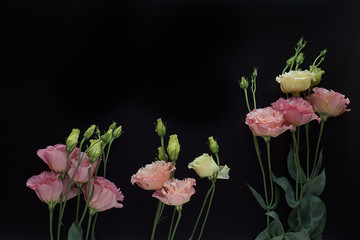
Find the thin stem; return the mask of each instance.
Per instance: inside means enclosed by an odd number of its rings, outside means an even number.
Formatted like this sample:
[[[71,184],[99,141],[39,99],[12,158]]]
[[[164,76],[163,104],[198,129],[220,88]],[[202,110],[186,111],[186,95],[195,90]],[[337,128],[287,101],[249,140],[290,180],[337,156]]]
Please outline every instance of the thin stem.
[[[270,182],[271,192],[271,198],[270,205],[274,204],[273,203],[274,197],[274,191],[273,182],[272,173],[271,162],[270,145],[270,137],[267,137],[265,141],[266,143],[267,150],[268,166]]]
[[[246,104],[249,112],[251,112],[251,108],[250,107],[247,93],[247,89],[244,88],[243,91],[244,89]]]
[[[56,204],[52,203],[49,203],[49,228],[50,236],[51,240],[55,239],[53,237],[53,217],[54,205]]]
[[[103,168],[104,172],[104,176],[102,177],[106,178],[106,172],[108,159],[109,157],[110,149],[114,139],[111,139],[110,143],[109,143],[105,159],[104,160],[104,170]]]
[[[309,178],[309,167],[310,151],[309,136],[309,123],[305,124],[306,142],[307,150],[306,156],[307,172],[307,178]]]
[[[89,216],[87,228],[86,237],[85,239],[88,240],[90,230],[91,222],[93,216],[94,215],[90,213]]]
[[[92,227],[91,240],[95,239],[95,227],[98,215],[98,212],[96,212],[94,218],[92,225]]]
[[[216,179],[217,175],[213,180],[213,187],[210,198],[206,214],[199,234],[198,240],[200,240],[202,236],[204,228],[205,228],[206,223],[210,210],[213,198],[215,191],[215,185]]]
[[[290,132],[292,132],[294,153],[294,158],[296,169],[297,176],[296,179],[296,201],[300,201],[298,200],[302,198],[302,184],[301,167],[299,159],[299,145],[296,139],[294,130]],[[297,206],[298,224],[300,227],[301,225],[301,221],[300,206]],[[299,184],[300,186],[300,194],[299,191]]]
[[[205,197],[200,211],[195,224],[190,238],[191,240],[192,238],[193,237],[195,233],[200,219],[204,209],[207,202],[207,200],[215,185],[215,184],[214,180],[213,182],[210,188],[209,188]]]
[[[175,216],[176,212],[176,208],[175,206],[173,210],[171,222],[168,235],[168,240],[170,240],[173,226]]]
[[[77,226],[78,222],[79,211],[80,205],[80,199],[81,191],[81,187],[79,184],[77,187],[78,192],[77,190],[77,202],[76,215],[75,222],[75,226]]]
[[[267,214],[266,213],[267,219],[267,230],[268,240],[272,239],[271,238],[270,229],[270,216]],[[267,213],[271,212],[269,211],[271,210],[267,210]]]
[[[314,172],[317,164],[318,157],[318,153],[321,140],[322,135],[325,122],[326,121],[325,118],[322,117],[321,119],[321,123],[320,130],[317,143],[316,149],[314,162],[312,172],[311,176]]]
[[[154,218],[153,227],[152,231],[151,240],[154,240],[154,236],[155,236],[156,229],[159,219],[161,216],[160,214],[163,203],[159,200],[158,203],[157,210],[156,208],[156,213]]]
[[[178,225],[180,221],[182,213],[181,215],[181,206],[180,209],[177,209],[178,216],[175,226],[173,230],[172,235],[170,240],[173,240],[177,229]]]
[[[261,155],[258,143],[257,138],[254,134],[253,136],[254,144],[257,156],[260,166],[262,174],[263,180],[265,200],[267,205],[269,206],[268,195],[267,190],[267,186],[266,177],[263,165],[261,158]]]
[[[85,217],[86,213],[88,209],[89,203],[92,198],[93,191],[95,186],[95,181],[92,185],[92,189],[90,194],[91,182],[91,171],[92,167],[89,167],[88,172],[88,183],[87,190],[86,201],[82,216],[77,226],[78,229],[81,225]]]

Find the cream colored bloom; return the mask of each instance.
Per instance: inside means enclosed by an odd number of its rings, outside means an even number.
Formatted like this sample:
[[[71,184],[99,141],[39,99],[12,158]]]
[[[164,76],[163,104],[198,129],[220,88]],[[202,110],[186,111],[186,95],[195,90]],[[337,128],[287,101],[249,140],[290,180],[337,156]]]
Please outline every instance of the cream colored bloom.
[[[228,179],[230,178],[229,173],[230,168],[226,165],[224,166],[220,166],[220,170],[219,170],[217,175],[217,179]]]
[[[200,177],[211,177],[212,175],[220,170],[219,166],[217,165],[212,157],[205,153],[204,154],[198,157],[192,162],[188,164],[188,168],[190,169],[194,169],[196,172]]]
[[[303,71],[293,71],[287,72],[277,77],[276,76],[276,81],[281,84],[280,85],[281,89],[284,93],[298,93],[306,90],[310,87],[312,83],[316,82],[316,79],[315,74],[312,73],[307,70]]]

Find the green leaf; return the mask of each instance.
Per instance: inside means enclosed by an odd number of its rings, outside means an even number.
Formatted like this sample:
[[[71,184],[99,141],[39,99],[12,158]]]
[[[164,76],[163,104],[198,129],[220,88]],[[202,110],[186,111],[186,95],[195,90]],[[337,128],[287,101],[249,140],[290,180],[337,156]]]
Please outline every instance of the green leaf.
[[[321,174],[314,177],[308,182],[304,184],[303,189],[303,195],[309,193],[315,196],[319,197],[324,190],[326,182],[326,178],[325,171],[324,169]]]
[[[323,149],[321,149],[321,150],[318,157],[318,161],[313,173],[311,176],[311,178],[318,175],[319,174],[323,159]]]
[[[271,240],[282,240],[284,235],[284,231],[283,226],[279,218],[279,217],[275,211],[272,211],[265,214],[268,215],[274,219],[275,220],[271,221],[270,226],[269,225],[270,230]],[[266,227],[256,238],[255,240],[268,240],[268,235]]]
[[[292,187],[290,182],[289,181],[286,177],[282,177],[278,178],[273,174],[273,178],[274,182],[278,184],[285,192],[285,197],[288,204],[291,208],[295,208],[300,204],[295,199],[293,187]]]
[[[288,154],[287,161],[287,165],[289,173],[292,179],[296,181],[297,177],[296,167],[294,157],[294,152],[292,147],[290,147],[290,150]],[[306,182],[307,177],[303,169],[301,168],[302,183]]]
[[[308,234],[305,229],[303,229],[297,232],[288,232],[284,234],[284,240],[310,240],[310,238]]]
[[[68,232],[68,240],[83,240],[83,232],[81,226],[80,229],[77,228],[74,223],[73,223],[70,228]]]
[[[253,195],[257,201],[264,210],[267,210],[268,208],[262,196],[253,188],[248,184],[247,185],[251,191]]]

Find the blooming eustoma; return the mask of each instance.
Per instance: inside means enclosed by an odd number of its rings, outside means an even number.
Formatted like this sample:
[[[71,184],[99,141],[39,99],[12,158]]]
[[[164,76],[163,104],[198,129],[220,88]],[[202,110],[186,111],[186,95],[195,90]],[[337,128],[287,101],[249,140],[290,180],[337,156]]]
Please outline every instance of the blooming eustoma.
[[[276,110],[271,107],[267,107],[265,108],[261,108],[255,109],[247,114],[245,122],[249,127],[255,136],[263,136],[276,137],[278,136],[287,130],[295,128],[292,124],[287,124],[284,117],[282,113]]]
[[[284,118],[287,123],[292,124],[296,126],[300,126],[305,124],[313,120],[317,120],[319,122],[321,121],[319,117],[315,114],[312,106],[309,102],[300,97],[292,97],[287,99],[281,98],[279,99],[275,102],[271,104],[274,109],[282,113]]]
[[[171,162],[160,161],[156,161],[150,164],[146,164],[145,167],[140,168],[136,174],[132,175],[131,179],[131,183],[133,184],[135,183],[140,187],[146,190],[157,190],[161,189],[164,185],[164,183],[170,179],[172,173],[175,169]]]

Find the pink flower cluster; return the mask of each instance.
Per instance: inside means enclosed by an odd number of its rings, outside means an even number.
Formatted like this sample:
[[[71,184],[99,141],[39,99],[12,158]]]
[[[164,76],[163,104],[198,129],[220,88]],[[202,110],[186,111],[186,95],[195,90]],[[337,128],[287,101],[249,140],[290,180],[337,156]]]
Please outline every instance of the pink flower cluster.
[[[119,189],[111,182],[101,177],[97,177],[94,184],[94,178],[93,176],[99,163],[98,160],[91,164],[86,153],[79,154],[79,149],[76,147],[69,155],[69,163],[67,159],[67,155],[66,146],[62,144],[57,144],[37,151],[37,155],[47,164],[52,171],[46,171],[34,176],[27,180],[26,185],[30,188],[35,191],[40,200],[49,204],[52,203],[58,203],[65,198],[67,190],[67,183],[72,181],[77,184],[78,187],[82,187],[85,199],[88,197],[87,184],[90,178],[95,187],[89,206],[93,208],[97,211],[103,211],[113,207],[121,207],[123,206],[116,201],[123,201],[124,197]],[[72,184],[69,191],[67,200],[72,198],[77,195],[76,184]],[[91,166],[91,171],[89,177],[89,170]],[[81,160],[79,165],[79,155]]]
[[[159,199],[159,200],[168,205],[179,206],[189,201],[191,196],[195,193],[195,189],[193,187],[196,183],[195,179],[191,178],[187,178],[182,180],[171,178],[172,173],[175,169],[171,162],[160,161],[156,161],[138,170],[138,172],[131,177],[131,182],[132,184],[136,183],[140,187],[146,190],[157,190],[152,196]]]
[[[307,97],[307,100],[300,97],[292,97],[287,99],[281,98],[274,102],[271,107],[255,109],[247,114],[245,122],[249,127],[255,136],[272,137],[277,137],[288,129],[295,130],[295,126],[301,126],[313,120],[317,120],[320,124],[321,118],[314,113],[316,112],[327,117],[330,116],[337,116],[345,112],[351,110],[346,108],[350,101],[343,95],[327,89],[316,87],[313,89],[314,93]]]

